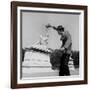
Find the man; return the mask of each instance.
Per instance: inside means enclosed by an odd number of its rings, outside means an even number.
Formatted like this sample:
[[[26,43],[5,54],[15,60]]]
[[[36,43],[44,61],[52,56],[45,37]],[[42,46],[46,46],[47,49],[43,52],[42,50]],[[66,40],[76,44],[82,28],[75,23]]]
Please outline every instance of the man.
[[[59,36],[60,34],[61,36],[60,40],[62,41],[62,45],[60,49],[60,50],[64,52],[62,56],[60,61],[59,72],[59,76],[66,76],[70,75],[70,73],[68,65],[69,59],[71,52],[72,43],[71,36],[69,32],[64,30],[64,27],[61,25],[60,25],[57,27],[49,25],[45,26],[48,28],[50,28],[51,27],[58,32]]]

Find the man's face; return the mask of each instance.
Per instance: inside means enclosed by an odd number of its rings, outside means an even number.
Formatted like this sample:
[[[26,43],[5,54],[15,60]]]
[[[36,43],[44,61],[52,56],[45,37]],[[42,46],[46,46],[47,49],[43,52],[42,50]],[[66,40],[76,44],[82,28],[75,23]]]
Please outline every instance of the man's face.
[[[64,33],[60,31],[59,32],[58,30],[58,34],[61,35]]]

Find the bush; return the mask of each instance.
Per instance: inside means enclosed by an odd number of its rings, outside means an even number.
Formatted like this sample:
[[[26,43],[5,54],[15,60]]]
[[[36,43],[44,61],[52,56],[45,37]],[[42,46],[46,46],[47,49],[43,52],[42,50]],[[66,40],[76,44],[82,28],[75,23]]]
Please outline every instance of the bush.
[[[61,58],[64,52],[60,50],[56,50],[58,49],[54,50],[50,55],[50,62],[53,68],[54,69],[58,69],[58,68],[60,65]],[[72,51],[71,57],[73,60],[74,66],[75,68],[79,68],[79,51]]]
[[[72,51],[72,56],[71,57],[73,60],[74,66],[75,68],[79,68],[79,51]]]
[[[60,65],[60,61],[63,54],[63,51],[59,50],[57,50],[57,49],[53,51],[50,55],[50,62],[53,68],[54,69],[58,69]]]

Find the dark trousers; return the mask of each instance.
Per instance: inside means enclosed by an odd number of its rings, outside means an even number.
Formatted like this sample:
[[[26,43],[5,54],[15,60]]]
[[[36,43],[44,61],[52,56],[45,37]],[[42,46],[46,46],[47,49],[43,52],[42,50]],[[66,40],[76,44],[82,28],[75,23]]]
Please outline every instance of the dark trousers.
[[[70,74],[69,68],[68,65],[70,54],[68,54],[64,53],[61,58],[60,63],[59,72],[59,76],[69,76]]]

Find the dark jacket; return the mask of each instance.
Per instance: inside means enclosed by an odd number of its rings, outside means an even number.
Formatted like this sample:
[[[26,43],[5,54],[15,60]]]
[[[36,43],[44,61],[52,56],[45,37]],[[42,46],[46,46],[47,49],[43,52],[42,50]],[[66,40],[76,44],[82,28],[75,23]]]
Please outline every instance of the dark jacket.
[[[60,47],[64,47],[66,51],[67,54],[71,54],[72,44],[71,36],[69,32],[67,31],[65,31],[61,37],[60,41],[61,39],[62,41],[62,46]]]

